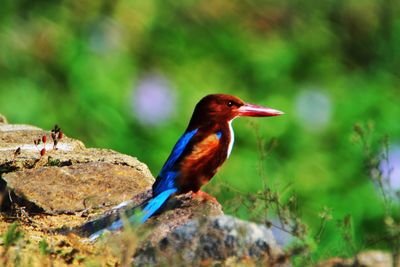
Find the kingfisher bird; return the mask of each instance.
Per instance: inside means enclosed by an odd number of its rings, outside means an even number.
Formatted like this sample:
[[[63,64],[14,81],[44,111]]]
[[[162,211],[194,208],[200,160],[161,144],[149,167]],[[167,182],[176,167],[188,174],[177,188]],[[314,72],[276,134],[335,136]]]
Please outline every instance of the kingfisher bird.
[[[234,141],[234,134],[232,126],[232,122],[235,118],[243,116],[256,117],[265,117],[283,115],[281,111],[274,109],[257,105],[246,103],[237,97],[225,94],[210,94],[201,99],[196,106],[187,128],[175,145],[157,177],[152,187],[152,197],[139,206],[145,206],[141,211],[130,216],[127,220],[133,223],[143,223],[156,213],[160,211],[167,200],[175,195],[191,192],[196,195],[204,196],[204,193],[200,190],[202,186],[209,182],[231,153]],[[123,227],[122,219],[118,219],[109,226],[97,231],[90,235],[89,239],[94,240],[106,230],[114,231]],[[95,224],[90,222],[90,227]]]

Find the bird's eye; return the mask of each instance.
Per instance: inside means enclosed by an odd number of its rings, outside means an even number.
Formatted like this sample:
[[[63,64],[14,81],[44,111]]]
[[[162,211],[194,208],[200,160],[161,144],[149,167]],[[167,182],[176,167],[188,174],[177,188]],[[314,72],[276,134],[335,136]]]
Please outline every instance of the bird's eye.
[[[227,104],[228,107],[232,107],[234,105],[232,101],[229,101]]]

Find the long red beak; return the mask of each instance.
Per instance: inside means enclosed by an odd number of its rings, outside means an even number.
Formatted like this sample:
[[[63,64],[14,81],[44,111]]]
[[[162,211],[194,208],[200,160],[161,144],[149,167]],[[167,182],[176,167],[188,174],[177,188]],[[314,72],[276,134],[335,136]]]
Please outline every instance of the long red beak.
[[[278,116],[283,114],[285,114],[281,111],[266,107],[246,103],[238,109],[239,113],[239,116],[261,117],[276,116]]]

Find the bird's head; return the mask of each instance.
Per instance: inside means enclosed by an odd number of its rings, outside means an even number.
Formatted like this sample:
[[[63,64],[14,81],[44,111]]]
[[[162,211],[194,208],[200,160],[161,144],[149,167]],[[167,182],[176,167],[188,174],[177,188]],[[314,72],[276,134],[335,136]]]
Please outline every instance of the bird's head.
[[[228,122],[235,118],[240,116],[259,117],[265,117],[282,115],[284,112],[270,108],[247,103],[236,97],[231,95],[221,94],[212,94],[206,96],[200,100],[196,106],[193,114],[191,123],[195,123],[213,121],[219,122],[224,121]]]

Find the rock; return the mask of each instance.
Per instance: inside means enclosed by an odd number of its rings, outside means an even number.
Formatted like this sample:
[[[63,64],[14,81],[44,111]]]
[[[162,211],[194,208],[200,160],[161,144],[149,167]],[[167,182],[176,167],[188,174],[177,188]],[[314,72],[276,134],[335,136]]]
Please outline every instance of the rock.
[[[0,124],[0,172],[6,172],[10,169],[13,170],[18,169],[35,167],[36,162],[41,159],[40,150],[44,147],[47,151],[46,156],[59,157],[66,154],[70,156],[72,151],[76,152],[79,151],[85,151],[85,147],[82,142],[64,136],[57,146],[57,150],[53,150],[53,144],[50,139],[50,132],[46,131],[34,126],[26,125]],[[47,141],[46,145],[41,144],[37,146],[34,144],[34,140],[41,139],[43,135],[47,135]],[[20,152],[16,153],[18,149]]]
[[[3,175],[3,179],[7,182],[7,186],[19,197],[29,200],[49,214],[66,213],[72,213],[84,210],[114,205],[126,200],[148,188],[151,184],[151,179],[142,172],[137,169],[127,166],[119,165],[103,162],[93,162],[89,163],[82,163],[69,166],[59,167],[43,167],[35,169],[28,169],[10,173]]]
[[[353,258],[349,259],[337,258],[330,259],[321,263],[316,266],[321,267],[350,267],[354,266],[373,267],[387,267],[400,266],[400,262],[397,262],[394,266],[393,261],[393,256],[391,253],[377,250],[372,250],[368,251],[363,251],[358,254]]]
[[[57,144],[57,149],[53,149],[53,144],[50,132],[34,126],[26,125],[0,124],[0,191],[7,187],[11,192],[11,200],[21,204],[29,209],[37,207],[50,214],[69,213],[86,210],[90,213],[96,208],[105,208],[130,199],[135,195],[149,188],[154,181],[154,179],[146,165],[140,162],[135,158],[107,149],[100,149],[86,148],[81,141],[64,136]],[[34,140],[41,139],[43,135],[47,136],[46,144],[35,145]],[[2,204],[3,210],[11,204],[7,197]],[[39,155],[42,148],[47,148],[44,156]]]
[[[86,148],[81,141],[64,136],[57,145],[57,150],[53,150],[53,143],[50,137],[50,132],[33,126],[27,125],[0,124],[0,173],[10,170],[14,170],[37,167],[37,165],[50,165],[61,166],[70,165],[78,163],[99,162],[106,162],[114,164],[126,165],[134,168],[141,172],[153,182],[154,180],[147,166],[139,161],[135,158],[127,155],[121,154],[109,149],[102,149]],[[40,138],[44,135],[47,135],[47,142],[45,146],[42,144],[36,146],[33,141]],[[45,158],[40,156],[40,150],[46,148]],[[19,147],[20,152],[17,155],[16,152]]]
[[[204,219],[210,216],[214,216],[223,215],[222,207],[219,203],[203,199],[199,197],[192,197],[191,192],[186,194],[180,195],[170,199],[167,203],[163,211],[157,216],[150,218],[148,222],[157,226],[152,230],[152,234],[147,238],[153,245],[157,243],[173,231],[174,229],[187,223],[193,219]]]
[[[165,264],[183,266],[198,266],[204,264],[210,265],[219,264],[230,262],[233,264],[239,263],[252,264],[258,264],[264,266],[290,266],[287,262],[287,258],[276,243],[271,231],[264,226],[240,220],[230,216],[223,215],[221,216],[207,217],[194,219],[176,228],[157,244],[149,243],[137,251],[134,260],[134,264],[138,266],[159,265]]]
[[[369,251],[365,251],[358,254],[355,259],[353,266],[357,266],[376,267],[390,267],[394,266],[393,263],[393,255],[388,252],[379,251],[373,250]],[[399,267],[399,264],[394,265]]]
[[[151,233],[146,239],[154,245],[169,234],[176,228],[186,223],[195,218],[205,218],[209,216],[223,215],[222,207],[219,203],[208,201],[198,197],[193,198],[191,193],[186,193],[188,194],[179,195],[168,200],[162,212],[150,218],[147,222],[145,226],[152,226]],[[152,193],[151,189],[137,195],[129,201],[126,201],[108,211],[103,215],[95,219],[91,219],[83,225],[72,230],[80,235],[87,237],[95,231],[99,230],[108,226],[114,221],[120,218],[120,214],[130,210],[134,207],[136,207],[151,197]]]

